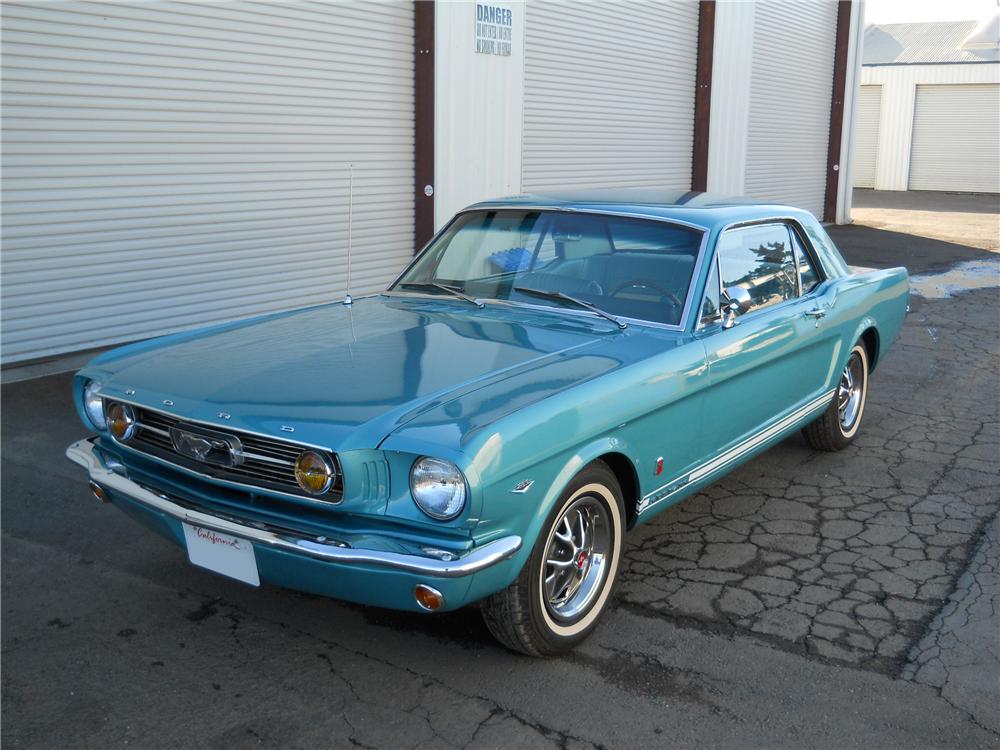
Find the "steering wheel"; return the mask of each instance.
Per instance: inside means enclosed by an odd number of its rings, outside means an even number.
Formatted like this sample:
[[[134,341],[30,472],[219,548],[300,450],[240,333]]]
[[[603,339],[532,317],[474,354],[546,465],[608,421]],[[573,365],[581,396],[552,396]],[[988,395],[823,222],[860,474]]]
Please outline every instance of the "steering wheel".
[[[678,306],[683,307],[683,303],[673,291],[655,283],[642,280],[630,280],[620,285],[614,290],[610,296],[617,296],[623,291],[627,289],[650,289],[660,293],[660,297],[666,297]]]

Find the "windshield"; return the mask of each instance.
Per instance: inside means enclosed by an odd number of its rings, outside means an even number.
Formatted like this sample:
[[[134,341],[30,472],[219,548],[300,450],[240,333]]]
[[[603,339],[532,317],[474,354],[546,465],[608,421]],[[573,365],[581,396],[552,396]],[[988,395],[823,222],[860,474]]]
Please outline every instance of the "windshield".
[[[445,295],[459,293],[481,300],[497,299],[572,309],[586,303],[615,316],[679,325],[702,238],[701,231],[663,221],[570,212],[507,209],[477,211],[461,214],[397,282],[391,290]],[[542,297],[539,292],[559,293]]]

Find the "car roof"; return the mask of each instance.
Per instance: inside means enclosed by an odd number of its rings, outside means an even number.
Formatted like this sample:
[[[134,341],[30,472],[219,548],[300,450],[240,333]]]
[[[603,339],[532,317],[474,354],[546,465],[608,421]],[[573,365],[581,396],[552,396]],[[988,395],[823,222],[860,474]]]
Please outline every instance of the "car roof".
[[[677,220],[709,230],[738,222],[787,217],[804,220],[813,218],[811,214],[799,208],[765,202],[742,196],[729,196],[707,192],[667,190],[658,188],[618,188],[519,194],[480,202],[469,206],[465,211],[489,208],[536,208],[556,210],[572,210]]]

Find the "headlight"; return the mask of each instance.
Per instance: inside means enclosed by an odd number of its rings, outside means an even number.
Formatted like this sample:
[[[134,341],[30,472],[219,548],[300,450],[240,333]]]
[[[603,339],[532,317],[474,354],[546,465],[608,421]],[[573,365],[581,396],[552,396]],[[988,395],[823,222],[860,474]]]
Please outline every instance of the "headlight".
[[[458,515],[463,509],[466,499],[466,484],[464,476],[458,467],[447,461],[423,456],[415,462],[410,473],[410,486],[412,497],[419,508],[427,515],[438,520],[449,520]]]
[[[89,419],[95,428],[99,430],[106,430],[106,422],[104,413],[103,402],[99,394],[100,384],[90,379],[85,385],[83,393],[85,411]]]
[[[119,441],[124,442],[128,440],[133,436],[136,429],[136,423],[133,409],[128,405],[116,402],[111,402],[107,408],[106,415],[108,428],[114,438]]]
[[[334,476],[334,470],[330,461],[323,455],[315,451],[305,451],[296,459],[295,472],[296,481],[302,489],[311,494],[320,495],[328,491],[332,485]]]

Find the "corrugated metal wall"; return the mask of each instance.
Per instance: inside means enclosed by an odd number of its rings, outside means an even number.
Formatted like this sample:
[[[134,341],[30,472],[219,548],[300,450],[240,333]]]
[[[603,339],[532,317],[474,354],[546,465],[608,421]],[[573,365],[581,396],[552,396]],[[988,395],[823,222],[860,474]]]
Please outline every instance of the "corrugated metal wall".
[[[957,84],[953,85],[917,85],[916,90],[909,181],[909,188],[915,190],[938,190],[1000,193],[1000,85],[980,84]]]
[[[1000,84],[1000,64],[992,63],[970,64],[910,65],[862,66],[861,85],[882,85],[882,104],[879,133],[879,150],[875,188],[879,190],[908,190],[916,87],[920,85],[955,84]]]
[[[822,218],[826,183],[835,40],[838,5],[833,2],[788,2],[761,0],[756,9],[745,189],[747,194],[756,198],[799,206]]]
[[[881,102],[881,86],[868,85],[860,87],[857,109],[854,155],[854,187],[875,188],[878,151],[878,143]]]
[[[3,3],[3,359],[8,362],[140,338],[193,326],[340,298],[345,289],[347,163],[355,163],[354,293],[381,288],[413,254],[413,7],[407,3],[366,4],[20,3]]]
[[[691,178],[698,15],[697,3],[611,3],[528,2],[526,11],[524,124],[522,166],[522,189],[527,192],[548,189],[606,186],[658,186],[689,189]]]

